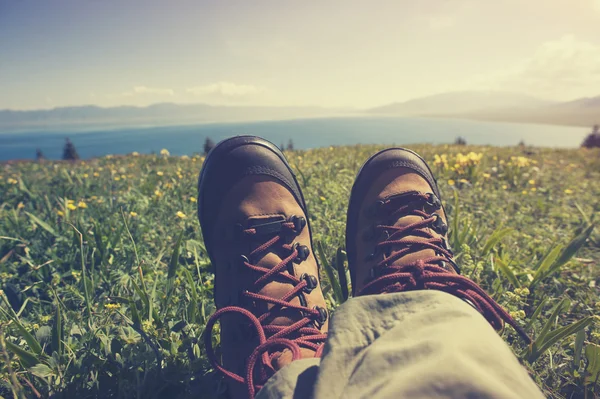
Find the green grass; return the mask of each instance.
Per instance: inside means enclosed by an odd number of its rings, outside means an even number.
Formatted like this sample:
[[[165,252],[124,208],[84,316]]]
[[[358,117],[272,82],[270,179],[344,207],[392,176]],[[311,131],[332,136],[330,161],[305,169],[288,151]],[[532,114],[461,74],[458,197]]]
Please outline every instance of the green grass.
[[[133,156],[107,157],[74,164],[56,162],[3,165],[0,170],[0,286],[4,292],[0,304],[0,397],[43,397],[216,397],[224,391],[222,380],[211,371],[200,340],[206,320],[215,309],[212,300],[213,278],[196,217],[196,184],[203,157]],[[509,326],[501,333],[547,396],[558,398],[599,396],[600,336],[596,315],[600,310],[600,236],[593,226],[600,207],[600,155],[599,151],[443,146],[412,146],[430,162],[438,178],[450,218],[451,240],[464,274],[471,277],[512,313],[535,340],[528,348]],[[348,196],[355,174],[363,161],[380,147],[355,146],[286,153],[298,176],[308,202],[318,254],[328,265],[322,276],[327,299],[332,309],[344,300],[335,265],[344,264],[345,219]]]

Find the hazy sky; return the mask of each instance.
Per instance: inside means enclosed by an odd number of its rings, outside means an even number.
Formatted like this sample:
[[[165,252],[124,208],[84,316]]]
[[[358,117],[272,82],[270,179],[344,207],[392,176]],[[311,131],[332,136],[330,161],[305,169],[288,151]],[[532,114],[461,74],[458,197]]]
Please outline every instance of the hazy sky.
[[[566,100],[578,97],[600,95],[600,0],[339,0],[231,0],[198,1],[160,0],[0,0],[0,108],[26,109],[88,104],[107,106],[126,104],[143,105],[158,102],[204,102],[213,104],[308,105],[368,107],[451,90],[507,90],[550,99]]]

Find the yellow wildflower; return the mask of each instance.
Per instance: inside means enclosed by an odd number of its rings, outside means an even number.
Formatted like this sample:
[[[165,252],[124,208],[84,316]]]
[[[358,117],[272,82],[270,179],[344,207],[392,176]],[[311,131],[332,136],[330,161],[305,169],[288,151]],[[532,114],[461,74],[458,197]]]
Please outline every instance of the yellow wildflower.
[[[326,198],[324,196],[320,196],[320,200],[322,201],[326,201]]]
[[[483,177],[487,179],[491,177],[491,174],[487,173],[483,173]]]
[[[19,202],[18,206],[17,204],[17,209],[22,209],[26,206],[21,202]]]
[[[90,198],[91,200],[95,200],[99,197],[95,196],[91,196]]]
[[[170,154],[170,152],[166,149],[161,149],[160,154],[160,155],[165,156],[169,156]]]
[[[447,183],[449,184],[447,185],[453,186],[455,185],[455,181],[453,179],[449,179]]]
[[[157,190],[159,189],[155,190],[154,195],[158,198],[162,197],[163,193],[159,190]]]
[[[533,185],[535,184],[535,180],[532,179],[528,181],[528,184]]]
[[[74,210],[78,209],[77,208],[74,204],[70,203],[68,203],[67,206],[68,209],[73,211]]]
[[[114,181],[119,181],[122,179],[118,176],[115,176],[114,179]]]
[[[135,157],[139,156],[139,153],[135,151],[130,154]]]
[[[7,181],[10,184],[16,184],[19,182],[16,179],[12,178],[8,178]]]
[[[506,190],[508,187],[505,183],[503,186],[502,184],[502,189]]]
[[[83,209],[87,208],[87,204],[83,201],[81,201],[78,203],[78,207],[80,208],[84,208]]]
[[[570,189],[565,189],[564,192],[566,194],[571,194],[574,192]]]
[[[94,172],[93,175],[94,177],[98,177],[101,175],[97,172]]]
[[[189,198],[189,201],[192,202],[197,202],[197,198],[192,196],[192,197]]]
[[[176,214],[177,217],[181,219],[184,219],[188,217],[181,211],[178,211]]]
[[[527,190],[523,190],[522,193],[523,194],[525,195],[529,193],[528,192]]]
[[[83,178],[88,178],[89,176],[86,172],[84,175],[83,173]]]
[[[120,304],[116,304],[110,303],[109,304],[105,304],[104,307],[109,310],[115,310],[120,308]]]
[[[67,199],[67,204],[74,204],[75,202],[75,201],[71,199]]]
[[[62,217],[63,215],[64,217],[64,212],[60,210],[57,210],[57,215]]]
[[[132,217],[137,217],[138,215],[136,212],[132,211],[130,213],[131,218]]]
[[[158,176],[162,176],[165,174],[161,171],[157,171],[156,173]]]
[[[537,191],[537,188],[536,187],[533,187],[529,190],[533,192]]]
[[[465,184],[469,184],[471,183],[467,180],[463,178],[462,178],[458,181],[461,183]]]

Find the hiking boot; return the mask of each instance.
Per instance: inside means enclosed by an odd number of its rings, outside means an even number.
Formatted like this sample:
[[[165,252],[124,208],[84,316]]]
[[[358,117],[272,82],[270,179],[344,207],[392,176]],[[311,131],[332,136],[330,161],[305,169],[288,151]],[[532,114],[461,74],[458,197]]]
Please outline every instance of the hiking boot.
[[[305,202],[297,181],[283,154],[275,145],[258,137],[240,136],[221,141],[207,156],[199,180],[198,214],[206,248],[214,269],[214,297],[217,310],[207,323],[204,339],[209,359],[215,368],[227,377],[230,395],[234,397],[253,397],[271,375],[282,367],[299,358],[320,357],[328,326],[328,313],[319,280],[319,266],[313,253],[310,228]],[[211,339],[213,327],[217,319],[220,323],[221,364],[214,351]]]
[[[528,342],[528,337],[509,315],[474,282],[460,274],[460,270],[454,259],[453,251],[448,244],[448,224],[437,183],[429,167],[419,155],[407,149],[391,148],[375,154],[361,167],[352,189],[347,217],[346,246],[354,296],[427,289],[444,291],[463,299],[473,306],[499,331],[507,321]]]

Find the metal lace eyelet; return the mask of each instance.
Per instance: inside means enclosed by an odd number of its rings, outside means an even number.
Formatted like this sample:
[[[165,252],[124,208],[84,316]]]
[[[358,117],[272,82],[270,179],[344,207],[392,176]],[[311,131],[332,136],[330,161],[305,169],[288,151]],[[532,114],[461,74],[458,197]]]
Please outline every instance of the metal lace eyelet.
[[[303,291],[308,294],[309,294],[317,287],[318,283],[318,281],[316,277],[307,273],[303,273],[300,278],[300,280],[302,280],[306,281],[307,285],[303,288]]]
[[[448,227],[443,221],[440,215],[438,214],[432,214],[435,216],[435,220],[431,222],[431,226],[435,232],[436,231],[439,234],[444,236],[446,235],[448,231]]]
[[[293,215],[288,218],[288,221],[294,224],[294,229],[293,227],[294,232],[299,233],[303,230],[307,223],[306,219],[304,217],[300,216]]]
[[[315,321],[318,325],[320,327],[325,323],[328,317],[328,314],[326,309],[322,307],[318,306],[316,306],[313,308],[319,312],[319,316],[318,317]]]
[[[310,254],[310,250],[307,246],[303,245],[301,245],[298,243],[294,243],[292,247],[292,252],[297,249],[298,254],[296,258],[292,261],[297,264],[298,264],[306,260]]]

